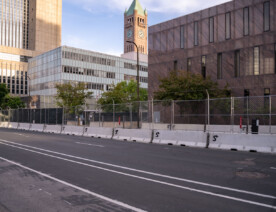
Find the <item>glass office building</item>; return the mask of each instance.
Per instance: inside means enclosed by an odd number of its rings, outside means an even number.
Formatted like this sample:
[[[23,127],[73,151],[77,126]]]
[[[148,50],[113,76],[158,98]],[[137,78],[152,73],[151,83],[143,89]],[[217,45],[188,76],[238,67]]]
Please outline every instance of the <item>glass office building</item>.
[[[30,95],[41,95],[52,96],[56,95],[55,85],[58,83],[77,82],[82,82],[86,83],[89,90],[93,92],[93,98],[99,98],[103,92],[107,91],[113,83],[116,84],[123,81],[135,80],[137,75],[137,71],[136,67],[137,61],[95,52],[64,46],[60,47],[40,55],[29,60],[29,67],[28,74],[30,78]],[[148,63],[140,63],[140,87],[148,89]]]

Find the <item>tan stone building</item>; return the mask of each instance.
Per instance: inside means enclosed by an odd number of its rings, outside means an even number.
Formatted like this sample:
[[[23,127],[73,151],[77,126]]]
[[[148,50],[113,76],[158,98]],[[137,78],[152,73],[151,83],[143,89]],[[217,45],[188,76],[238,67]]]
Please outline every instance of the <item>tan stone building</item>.
[[[27,73],[28,67],[28,59],[47,51],[56,48],[61,45],[61,32],[62,10],[62,0],[0,0],[0,83],[6,84],[12,95],[23,96],[28,95],[28,77]]]

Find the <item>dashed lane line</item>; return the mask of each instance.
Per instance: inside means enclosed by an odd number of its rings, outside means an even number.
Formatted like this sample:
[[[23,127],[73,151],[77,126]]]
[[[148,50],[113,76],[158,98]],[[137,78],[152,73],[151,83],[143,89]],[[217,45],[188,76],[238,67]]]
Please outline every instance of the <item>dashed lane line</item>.
[[[76,142],[74,143],[82,145],[93,146],[103,148],[105,147],[102,145],[89,144],[87,143]]]

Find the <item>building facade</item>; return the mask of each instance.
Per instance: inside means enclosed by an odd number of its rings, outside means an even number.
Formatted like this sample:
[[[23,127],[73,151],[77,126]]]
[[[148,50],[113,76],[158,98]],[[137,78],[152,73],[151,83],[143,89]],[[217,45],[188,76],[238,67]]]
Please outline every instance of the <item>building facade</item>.
[[[45,1],[39,0],[0,0],[0,83],[6,84],[9,90],[12,95],[23,96],[28,95],[28,76],[27,72],[28,68],[28,59],[57,47],[61,45],[61,32],[62,0],[49,0]]]
[[[201,74],[205,77],[209,76],[221,86],[228,84],[233,96],[259,96],[276,94],[276,1],[272,0],[248,0],[244,1],[234,0],[233,1],[213,7],[191,14],[187,15],[156,25],[149,27],[149,94],[153,97],[154,91],[158,90],[159,84],[158,77],[166,77],[171,70],[183,70]]]
[[[93,92],[93,96],[95,99],[100,98],[101,94],[109,89],[111,85],[124,81],[136,80],[137,72],[136,67],[136,61],[130,60],[123,58],[95,52],[64,46],[60,47],[40,55],[29,60],[29,71],[28,71],[30,78],[30,94],[33,96],[37,95],[40,96],[46,95],[47,96],[53,96],[57,94],[55,87],[56,83],[78,82],[82,82],[86,83],[88,89]],[[140,63],[140,87],[148,89],[148,80],[147,63]]]

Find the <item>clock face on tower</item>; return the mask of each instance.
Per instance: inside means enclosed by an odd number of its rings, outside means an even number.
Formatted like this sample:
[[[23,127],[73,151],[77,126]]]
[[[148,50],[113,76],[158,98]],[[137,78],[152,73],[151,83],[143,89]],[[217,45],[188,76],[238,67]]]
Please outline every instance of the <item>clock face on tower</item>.
[[[138,34],[139,38],[144,38],[144,32],[141,30],[139,30]]]
[[[130,38],[132,37],[133,33],[131,29],[130,28],[127,32],[127,37]]]

